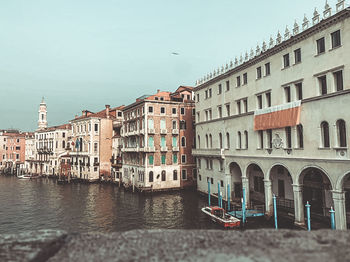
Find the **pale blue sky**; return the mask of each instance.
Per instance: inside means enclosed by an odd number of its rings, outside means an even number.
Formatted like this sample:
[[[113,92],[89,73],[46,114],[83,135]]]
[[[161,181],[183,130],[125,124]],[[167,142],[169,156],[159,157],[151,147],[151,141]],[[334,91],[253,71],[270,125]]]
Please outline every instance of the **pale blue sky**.
[[[322,0],[248,0],[244,1],[238,0],[150,0],[146,1],[136,0],[125,1],[113,0],[0,0],[0,129],[15,128],[30,132],[36,128],[39,104],[43,95],[48,105],[48,121],[50,126],[67,122],[84,109],[94,111],[101,110],[106,103],[115,106],[131,103],[142,94],[153,94],[157,89],[173,91],[180,85],[194,85],[195,81],[214,69],[268,39],[272,34],[275,39],[278,30],[284,32],[286,25],[291,29],[296,19],[300,24],[305,12],[310,20],[315,6],[322,12],[326,1]],[[330,4],[335,11],[336,0],[329,0]],[[179,52],[177,57],[171,52]]]

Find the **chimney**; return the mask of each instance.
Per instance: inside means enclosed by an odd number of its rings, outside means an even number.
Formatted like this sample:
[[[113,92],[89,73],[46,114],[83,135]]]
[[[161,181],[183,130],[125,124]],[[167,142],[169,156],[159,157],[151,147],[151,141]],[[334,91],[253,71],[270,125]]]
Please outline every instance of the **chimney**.
[[[110,105],[105,105],[106,109],[106,115],[109,120],[110,117]]]
[[[160,91],[160,89],[157,89],[157,93],[161,92]]]

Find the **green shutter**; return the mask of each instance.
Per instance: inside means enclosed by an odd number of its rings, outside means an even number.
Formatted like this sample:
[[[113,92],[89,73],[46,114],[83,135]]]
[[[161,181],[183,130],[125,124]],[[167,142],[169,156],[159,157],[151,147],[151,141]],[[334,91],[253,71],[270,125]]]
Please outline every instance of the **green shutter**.
[[[166,156],[164,155],[162,155],[161,158],[161,163],[164,164],[165,164],[166,160]]]
[[[153,165],[153,161],[154,163],[153,159],[153,155],[150,155],[149,158],[149,164],[152,165]]]
[[[173,163],[176,164],[177,162],[177,154],[173,154]]]

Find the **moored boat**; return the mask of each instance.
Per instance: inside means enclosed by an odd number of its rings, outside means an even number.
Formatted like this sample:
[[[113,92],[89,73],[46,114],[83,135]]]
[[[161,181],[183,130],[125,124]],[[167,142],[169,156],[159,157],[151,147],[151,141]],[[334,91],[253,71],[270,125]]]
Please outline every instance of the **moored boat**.
[[[212,221],[219,224],[225,228],[232,228],[239,227],[240,225],[240,220],[237,218],[225,212],[226,211],[222,208],[217,206],[209,206],[201,209],[203,213],[204,213],[210,217]]]

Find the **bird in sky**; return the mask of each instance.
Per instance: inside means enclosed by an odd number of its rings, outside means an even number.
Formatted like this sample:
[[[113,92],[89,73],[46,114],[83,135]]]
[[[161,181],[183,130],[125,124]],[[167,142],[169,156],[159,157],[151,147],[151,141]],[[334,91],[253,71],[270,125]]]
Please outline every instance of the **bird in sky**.
[[[170,53],[173,55],[179,55],[179,53],[175,52]]]

